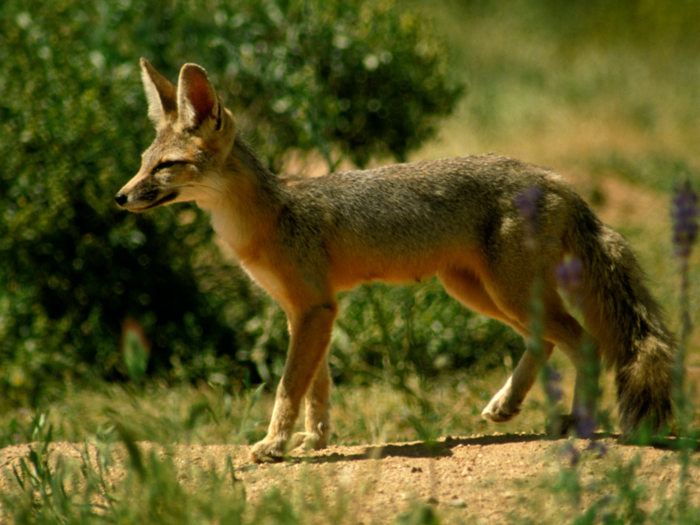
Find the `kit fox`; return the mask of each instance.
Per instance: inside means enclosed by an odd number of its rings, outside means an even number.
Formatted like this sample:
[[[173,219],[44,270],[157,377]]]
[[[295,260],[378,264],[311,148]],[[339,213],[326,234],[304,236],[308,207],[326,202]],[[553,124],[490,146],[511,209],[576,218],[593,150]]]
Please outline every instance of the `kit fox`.
[[[310,179],[281,179],[268,171],[238,134],[232,114],[223,105],[202,67],[190,63],[182,67],[176,87],[142,58],[142,78],[148,101],[148,114],[158,133],[152,145],[144,152],[140,172],[117,193],[115,202],[129,211],[142,212],[168,203],[192,201],[210,212],[213,228],[231,246],[244,270],[282,306],[288,318],[290,345],[266,438],[251,447],[253,461],[279,460],[290,447],[301,445],[318,449],[326,446],[329,435],[329,395],[330,379],[327,355],[332,326],[337,312],[336,293],[364,281],[414,282],[436,274],[448,292],[471,309],[506,323],[525,338],[530,336],[529,316],[533,284],[540,275],[545,359],[556,344],[575,364],[577,375],[572,416],[590,411],[594,402],[582,394],[587,357],[582,344],[587,338],[594,342],[593,357],[615,367],[622,431],[635,432],[642,424],[658,430],[672,417],[671,384],[675,342],[664,324],[662,312],[643,283],[643,275],[625,239],[601,222],[568,184],[552,171],[492,154],[388,166],[376,169],[338,173]],[[543,357],[527,349],[511,377],[484,409],[483,416],[498,423],[516,416],[543,363]],[[567,310],[557,287],[555,268],[569,256],[581,261],[580,306],[588,333]],[[537,250],[527,244],[528,223],[516,200],[536,187]],[[305,432],[292,434],[303,398],[306,402]]]

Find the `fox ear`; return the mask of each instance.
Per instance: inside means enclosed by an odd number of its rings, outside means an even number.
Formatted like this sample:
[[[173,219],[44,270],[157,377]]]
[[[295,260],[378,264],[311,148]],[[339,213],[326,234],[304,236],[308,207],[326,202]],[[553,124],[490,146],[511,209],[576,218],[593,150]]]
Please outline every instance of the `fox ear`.
[[[142,57],[140,61],[142,69],[142,80],[147,98],[148,102],[148,114],[156,128],[160,128],[169,120],[177,114],[177,91],[175,86],[153,68],[149,62]]]
[[[197,128],[209,118],[215,118],[217,131],[221,126],[221,109],[218,97],[208,78],[205,70],[200,66],[193,64],[185,64],[181,70],[179,79],[177,96],[178,104],[178,116],[180,121],[187,128]]]

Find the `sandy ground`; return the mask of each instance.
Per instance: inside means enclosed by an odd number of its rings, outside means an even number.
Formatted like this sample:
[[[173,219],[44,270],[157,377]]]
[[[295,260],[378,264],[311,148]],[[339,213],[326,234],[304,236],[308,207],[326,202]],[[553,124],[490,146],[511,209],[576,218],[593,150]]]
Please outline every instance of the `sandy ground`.
[[[345,496],[352,518],[347,522],[363,524],[393,522],[399,514],[423,505],[432,506],[442,523],[509,523],[527,520],[555,522],[605,497],[616,498],[615,491],[610,484],[611,473],[639,458],[633,478],[645,482],[646,491],[640,501],[645,512],[653,512],[662,499],[672,498],[678,486],[679,463],[675,452],[657,447],[622,446],[613,436],[599,436],[595,450],[588,450],[591,442],[582,440],[550,440],[539,434],[507,434],[443,438],[429,447],[423,442],[369,446],[332,447],[318,452],[293,452],[284,463],[253,465],[247,461],[248,448],[223,445],[202,446],[138,444],[145,456],[153,452],[172,461],[181,483],[186,486],[201,478],[191,473],[212,470],[222,475],[230,458],[249,502],[254,505],[275,486],[285,493],[310,494],[320,490],[330,502]],[[27,444],[0,449],[0,491],[8,490],[13,484],[11,473],[36,445]],[[80,462],[85,451],[96,467],[98,450],[92,445],[53,442],[49,447],[50,465],[60,456],[65,461]],[[109,476],[115,483],[125,477],[128,455],[122,444],[111,447],[112,461]],[[690,496],[696,506],[700,502],[700,455],[695,452],[691,469]],[[573,500],[571,494],[556,490],[567,474],[578,477],[582,490],[579,502]],[[581,453],[576,464],[572,465],[572,447]]]

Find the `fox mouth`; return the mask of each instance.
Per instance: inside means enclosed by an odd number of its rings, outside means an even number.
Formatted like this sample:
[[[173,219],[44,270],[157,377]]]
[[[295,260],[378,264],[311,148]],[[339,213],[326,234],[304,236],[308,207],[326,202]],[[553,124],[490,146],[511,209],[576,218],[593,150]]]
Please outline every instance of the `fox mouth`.
[[[148,209],[165,204],[172,201],[178,197],[179,193],[178,191],[174,191],[170,193],[165,195],[161,198],[152,203],[153,204],[148,205],[146,209]]]
[[[148,210],[168,203],[172,201],[178,197],[179,193],[178,191],[173,191],[166,194],[160,198],[144,206],[128,208],[126,208],[130,211],[138,213],[143,212]]]

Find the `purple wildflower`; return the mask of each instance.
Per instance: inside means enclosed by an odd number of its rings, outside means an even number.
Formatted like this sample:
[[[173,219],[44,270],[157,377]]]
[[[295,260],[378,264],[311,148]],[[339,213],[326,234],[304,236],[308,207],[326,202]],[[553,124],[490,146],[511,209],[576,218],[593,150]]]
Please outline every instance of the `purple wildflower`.
[[[567,442],[564,447],[561,453],[562,460],[568,460],[570,466],[575,467],[578,463],[580,459],[580,452],[571,442]]]
[[[576,430],[577,434],[580,438],[587,439],[591,438],[596,427],[596,422],[594,418],[589,414],[587,410],[578,409],[576,412]]]
[[[676,256],[682,259],[687,259],[697,238],[698,232],[698,194],[692,188],[687,178],[682,184],[676,187],[673,199],[672,213],[673,225],[673,239],[674,249]]]
[[[681,282],[680,298],[681,324],[680,337],[674,370],[675,396],[679,414],[686,413],[689,409],[683,387],[685,370],[684,365],[687,345],[692,329],[692,323],[690,313],[689,294],[690,290],[689,281],[689,257],[698,235],[698,195],[692,188],[687,178],[682,184],[676,187],[673,199],[672,213],[673,225],[673,241],[675,254],[680,260]]]
[[[582,277],[583,265],[579,258],[571,256],[567,256],[559,265],[556,270],[556,276],[559,286],[562,288],[572,301],[577,302],[580,298],[580,291],[582,283]]]
[[[597,452],[599,457],[604,457],[607,453],[607,448],[604,443],[591,439],[587,447],[587,450],[593,452]]]
[[[525,221],[527,239],[528,238],[531,242],[538,228],[538,218],[539,212],[538,208],[542,195],[542,191],[537,186],[531,186],[526,189],[515,198],[515,203]]]
[[[559,402],[563,396],[563,391],[561,387],[561,374],[555,369],[548,366],[546,371],[545,392],[549,400],[553,403]]]

